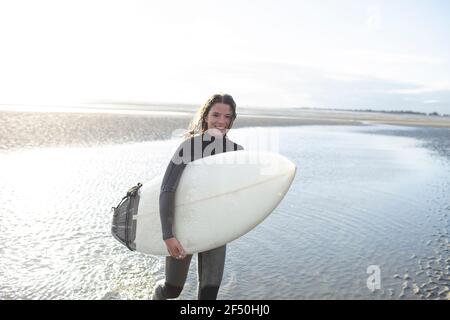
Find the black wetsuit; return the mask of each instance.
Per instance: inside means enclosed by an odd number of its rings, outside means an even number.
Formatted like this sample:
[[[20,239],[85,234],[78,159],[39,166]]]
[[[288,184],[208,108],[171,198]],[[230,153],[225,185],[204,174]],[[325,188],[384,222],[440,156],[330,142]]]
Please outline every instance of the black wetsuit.
[[[186,140],[179,146],[171,160],[166,170],[161,187],[160,200],[160,213],[163,236],[164,240],[174,237],[173,231],[174,211],[174,201],[176,189],[180,178],[184,169],[189,162],[219,153],[232,151],[243,150],[243,147],[233,142],[227,138],[216,138],[206,133]],[[199,300],[208,299],[216,299],[223,273],[225,258],[226,244],[218,248],[198,253],[198,296]],[[192,255],[188,255],[183,259],[176,259],[170,256],[166,257],[166,278],[164,282],[156,286],[153,298],[158,299],[177,298],[181,292],[185,283]]]

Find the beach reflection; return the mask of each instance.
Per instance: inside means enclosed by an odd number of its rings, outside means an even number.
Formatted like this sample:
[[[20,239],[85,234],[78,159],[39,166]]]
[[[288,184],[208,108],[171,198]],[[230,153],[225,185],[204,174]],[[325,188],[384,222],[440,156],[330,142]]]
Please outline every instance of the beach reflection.
[[[298,172],[290,190],[276,211],[254,230],[229,245],[223,285],[218,295],[221,299],[446,299],[448,294],[449,237],[450,183],[449,161],[417,138],[384,132],[389,126],[346,127],[342,126],[312,126],[308,127],[272,127],[268,132],[276,132],[279,138],[277,147],[280,153],[296,163]],[[105,144],[87,147],[53,147],[6,151],[0,154],[0,202],[2,206],[0,217],[0,299],[148,299],[155,283],[164,277],[162,258],[131,252],[110,236],[110,209],[130,186],[149,180],[163,171],[180,140],[172,139],[116,145]],[[243,144],[249,150],[270,144],[252,143],[250,138],[265,128],[232,129],[230,138]],[[367,285],[369,266],[379,266],[381,281],[380,289],[370,290]],[[196,299],[196,271],[191,269],[182,299]],[[196,258],[190,267],[196,269]]]

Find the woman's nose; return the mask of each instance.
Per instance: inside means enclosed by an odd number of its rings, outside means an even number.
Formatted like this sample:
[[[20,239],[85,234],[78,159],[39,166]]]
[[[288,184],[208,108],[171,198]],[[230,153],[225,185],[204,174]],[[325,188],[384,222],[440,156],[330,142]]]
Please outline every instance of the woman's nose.
[[[222,116],[218,118],[218,123],[221,124],[226,124],[227,122],[227,118],[224,116]]]

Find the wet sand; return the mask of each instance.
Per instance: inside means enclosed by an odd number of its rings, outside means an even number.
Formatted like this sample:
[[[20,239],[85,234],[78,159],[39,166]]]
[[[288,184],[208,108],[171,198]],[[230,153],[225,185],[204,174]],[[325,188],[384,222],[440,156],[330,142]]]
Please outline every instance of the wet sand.
[[[304,110],[293,112],[245,110],[241,108],[235,128],[255,126],[280,126],[280,151],[301,168],[293,185],[277,212],[251,233],[236,241],[230,251],[220,295],[221,299],[412,299],[448,299],[449,255],[449,201],[450,127],[440,128],[443,118],[407,116],[363,114]],[[135,255],[111,240],[109,210],[132,184],[152,178],[164,169],[174,141],[150,141],[170,138],[174,129],[185,129],[192,115],[185,110],[168,109],[169,114],[123,110],[116,112],[0,112],[0,154],[1,158],[0,200],[3,210],[0,264],[9,265],[0,284],[0,298],[13,299],[148,299],[155,282],[163,277],[164,265],[156,258]],[[382,271],[382,289],[372,292],[367,288],[368,265],[378,265]],[[195,299],[196,271],[191,273],[181,299]],[[375,121],[405,123],[423,122],[426,126],[403,127],[387,125],[371,126]],[[90,148],[40,148],[47,146],[86,146]],[[254,129],[235,130],[245,142],[245,133]],[[259,282],[246,281],[257,276]],[[285,249],[288,242],[294,247]]]
[[[63,112],[49,111],[43,112],[0,110],[0,150],[12,150],[26,148],[57,146],[94,146],[100,144],[120,144],[124,143],[170,139],[175,131],[186,129],[196,110],[191,107],[173,106],[148,106],[139,109],[128,106],[128,108],[108,109],[99,107],[82,111],[78,109],[67,109]],[[260,109],[240,108],[233,128],[252,127],[280,126],[329,125],[353,125],[388,124],[413,126],[450,128],[450,118],[430,116],[387,114],[381,113],[338,111],[303,109]],[[168,110],[170,114],[160,113]]]
[[[450,130],[438,128],[411,128],[384,126],[299,126],[275,128],[280,137],[279,152],[297,164],[299,170],[289,192],[275,212],[256,228],[230,245],[219,299],[444,299],[448,298],[449,256],[449,162],[421,147],[410,135],[427,136],[434,147],[444,146],[435,137]],[[112,238],[110,232],[111,206],[116,205],[129,187],[141,181],[148,181],[164,170],[177,140],[77,148],[43,148],[14,152],[0,152],[0,202],[2,209],[0,216],[0,266],[7,266],[0,273],[0,299],[149,299],[156,282],[164,278],[164,258],[131,252]],[[198,261],[195,257],[181,299],[196,299]],[[367,266],[379,266],[381,273],[381,288],[372,292],[367,285]],[[233,131],[237,141],[251,149],[250,143],[245,143],[247,135],[265,130],[244,128]],[[99,136],[98,127],[92,127],[92,135]]]

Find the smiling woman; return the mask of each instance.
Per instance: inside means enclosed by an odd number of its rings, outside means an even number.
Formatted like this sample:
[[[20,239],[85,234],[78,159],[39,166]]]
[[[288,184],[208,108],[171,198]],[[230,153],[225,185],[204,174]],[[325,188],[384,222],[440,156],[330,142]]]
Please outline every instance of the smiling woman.
[[[226,135],[227,132],[232,119],[230,111],[230,107],[226,104],[222,103],[216,103],[210,110],[206,120],[208,128],[214,132],[213,135]]]
[[[168,165],[161,184],[161,190],[159,200],[159,207],[162,231],[162,235],[167,251],[170,255],[166,257],[165,280],[158,284],[155,288],[153,296],[154,300],[172,299],[178,297],[182,291],[188,274],[192,254],[187,254],[174,229],[175,211],[175,193],[187,163],[219,153],[243,150],[241,146],[228,139],[226,135],[236,117],[236,105],[231,95],[225,94],[215,94],[200,108],[190,125],[189,130],[186,135],[186,139],[176,151]],[[213,249],[198,253],[198,300],[216,300],[222,279],[225,261],[226,244]]]
[[[213,134],[216,128],[220,131],[224,137],[230,128],[231,128],[236,117],[236,104],[232,96],[228,94],[215,94],[207,100],[205,104],[200,108],[189,126],[189,130],[186,135],[186,137],[192,137],[196,134],[203,133],[208,130]]]

